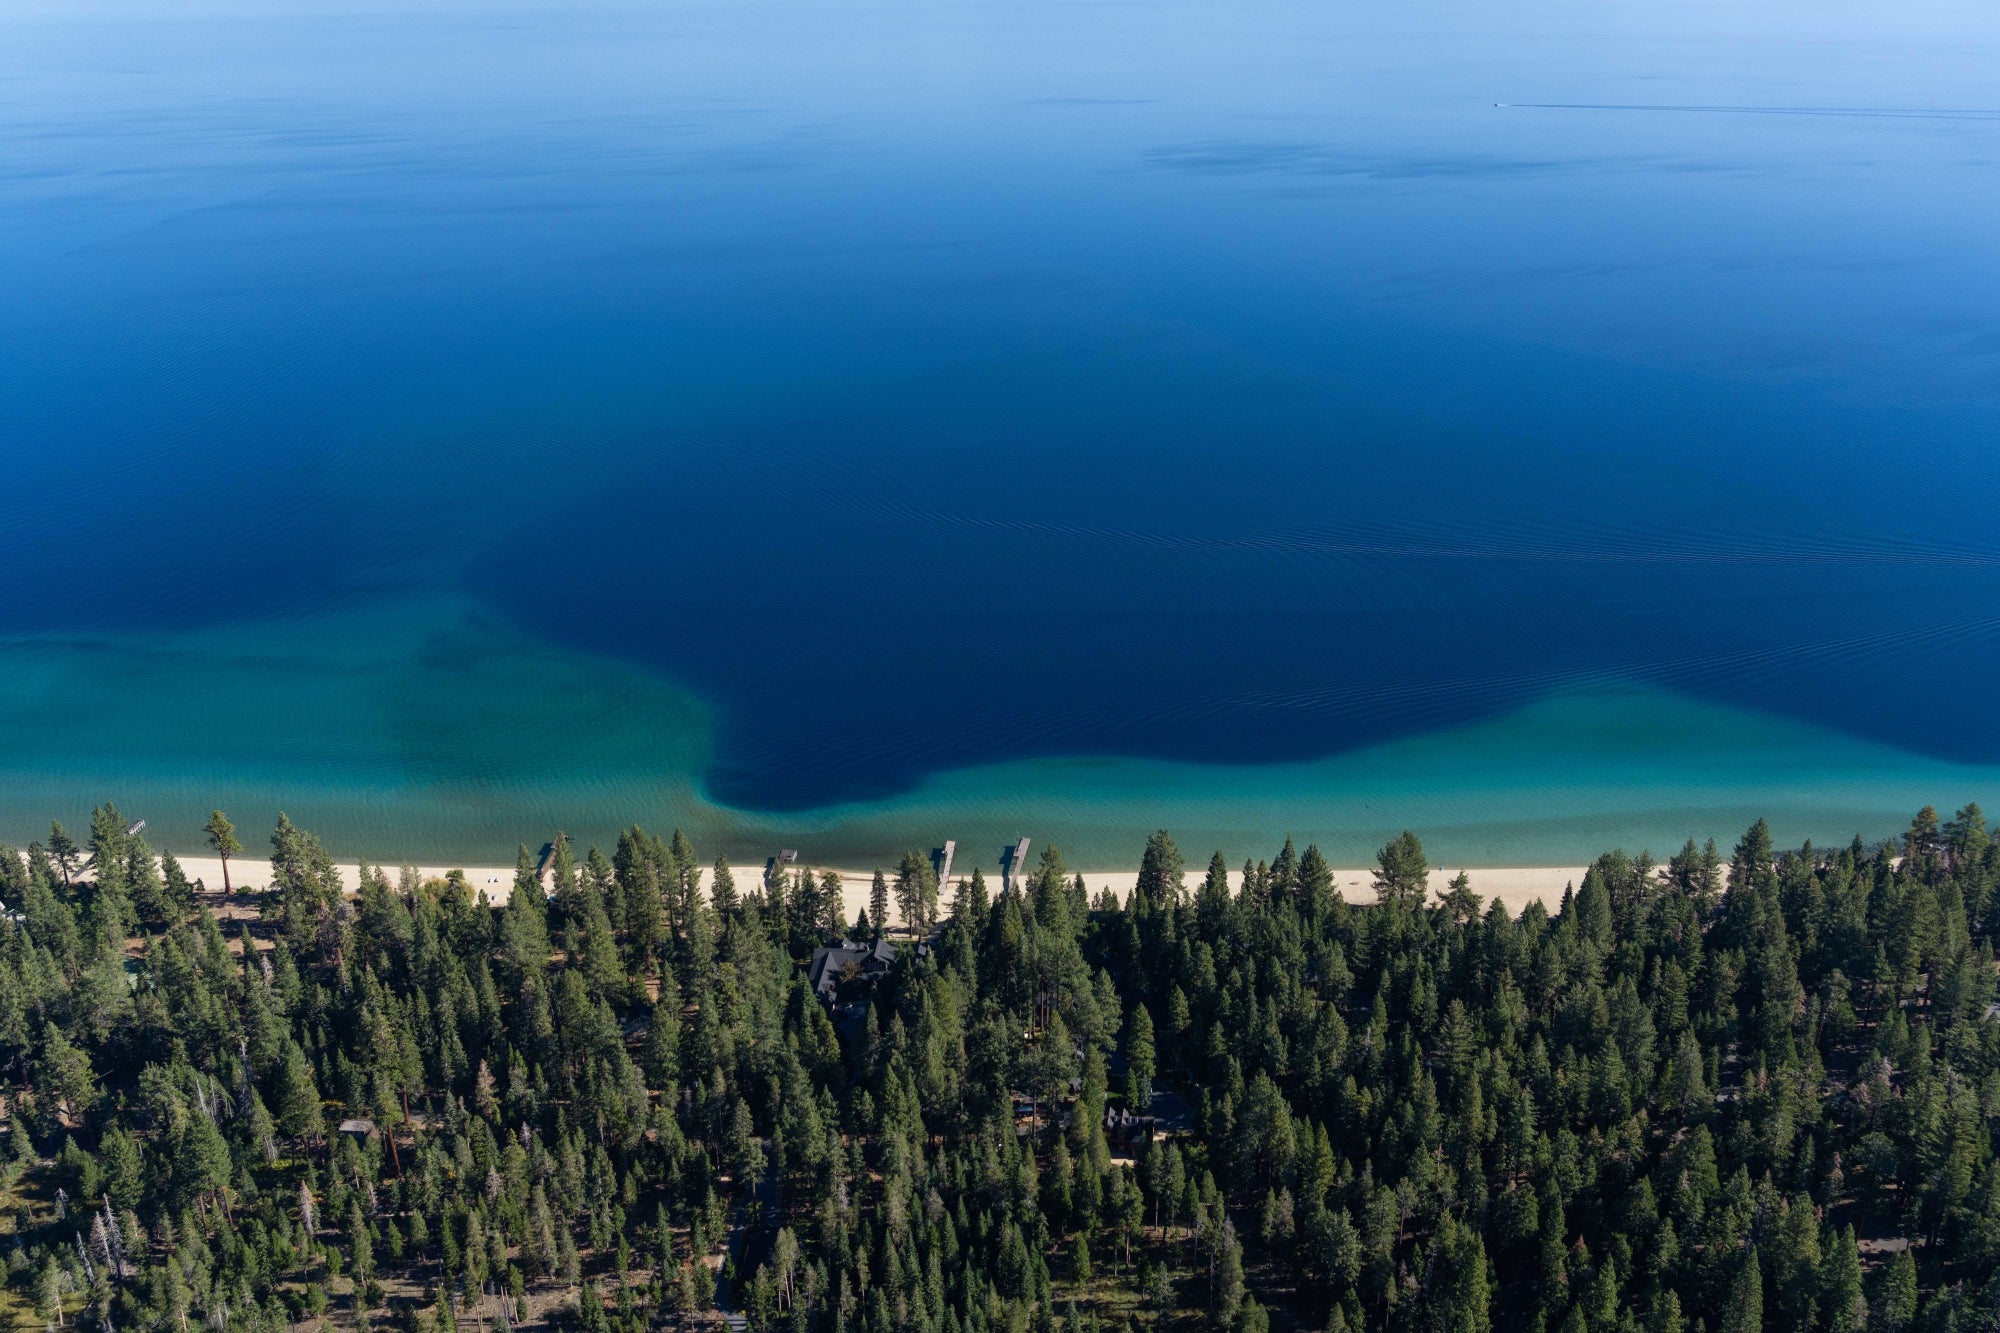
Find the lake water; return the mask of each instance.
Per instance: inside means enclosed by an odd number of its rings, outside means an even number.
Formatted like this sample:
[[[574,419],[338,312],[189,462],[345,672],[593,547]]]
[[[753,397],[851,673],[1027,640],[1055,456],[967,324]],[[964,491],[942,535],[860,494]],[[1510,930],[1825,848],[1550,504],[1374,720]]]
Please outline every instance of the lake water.
[[[1407,824],[1450,860],[1528,864],[1735,832],[1761,812],[1788,838],[1888,834],[1922,802],[2000,801],[2000,453],[2000,14],[1981,4],[1164,0],[413,7],[342,0],[321,13],[37,1],[0,12],[0,450],[0,835],[19,840],[110,797],[182,848],[213,804],[258,831],[283,807],[349,855],[497,858],[559,826],[600,839],[624,821],[691,827],[707,849],[863,864],[950,836],[977,850],[1025,832],[1091,866],[1125,865],[1160,823],[1195,850],[1267,855],[1289,830],[1351,863]]]

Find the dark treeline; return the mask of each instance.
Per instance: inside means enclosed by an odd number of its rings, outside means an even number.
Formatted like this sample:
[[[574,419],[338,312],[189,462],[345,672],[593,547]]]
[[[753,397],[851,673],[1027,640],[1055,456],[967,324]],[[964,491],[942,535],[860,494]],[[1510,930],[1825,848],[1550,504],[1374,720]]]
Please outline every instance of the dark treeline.
[[[739,887],[718,861],[709,882],[688,840],[627,830],[610,856],[559,842],[545,891],[526,854],[504,907],[465,883],[367,870],[353,899],[315,838],[282,819],[271,839],[271,891],[251,897],[204,896],[105,806],[80,846],[59,827],[23,853],[0,848],[0,1063],[7,1071],[5,1295],[22,1321],[99,1329],[274,1329],[312,1319],[425,1333],[559,1321],[600,1333],[745,1316],[753,1328],[951,1333],[1100,1328],[1548,1330],[1552,1333],[1973,1330],[2000,1327],[2000,1039],[1991,938],[2000,927],[2000,855],[1976,806],[1945,822],[1927,808],[1895,844],[1777,852],[1760,821],[1728,856],[1690,844],[1663,866],[1611,852],[1551,911],[1488,908],[1464,878],[1433,895],[1421,843],[1407,833],[1380,852],[1374,905],[1348,905],[1315,848],[1242,867],[1238,894],[1219,853],[1193,893],[1170,837],[1153,835],[1131,901],[1097,896],[1050,851],[1014,893],[993,894],[978,873],[942,891],[915,855],[892,878],[902,917],[936,928],[871,984],[850,975],[831,1012],[805,981],[810,952],[843,929],[838,881],[806,870]],[[1167,1133],[1129,1137],[1124,1115],[1158,1115]],[[879,925],[893,887],[886,875],[871,902]],[[241,851],[218,814],[211,845]]]

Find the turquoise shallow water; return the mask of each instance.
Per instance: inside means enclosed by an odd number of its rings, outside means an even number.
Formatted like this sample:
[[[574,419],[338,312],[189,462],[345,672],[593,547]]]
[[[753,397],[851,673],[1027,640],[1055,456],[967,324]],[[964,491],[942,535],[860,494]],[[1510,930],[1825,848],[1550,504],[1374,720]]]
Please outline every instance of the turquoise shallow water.
[[[0,836],[20,839],[113,798],[178,846],[218,803],[255,830],[284,808],[353,856],[493,859],[557,826],[601,838],[626,820],[689,826],[710,849],[869,864],[905,844],[1055,841],[1088,866],[1127,865],[1156,824],[1241,859],[1296,833],[1353,862],[1406,824],[1466,863],[1574,862],[1613,842],[1661,850],[1771,814],[1785,838],[1888,834],[1921,802],[1978,799],[2000,761],[2000,547],[1992,521],[2000,468],[2000,107],[1991,100],[2000,18],[1976,4],[1459,3],[1143,0],[886,5],[336,3],[293,15],[226,3],[20,3],[1,14],[0,447],[11,498],[0,528]]]
[[[700,789],[710,718],[701,703],[628,666],[542,647],[463,604],[413,602],[342,617],[122,641],[52,636],[0,645],[0,717],[11,798],[1,838],[39,835],[41,811],[74,812],[112,796],[164,845],[192,852],[208,808],[225,805],[252,839],[284,808],[348,856],[489,863],[559,827],[608,844],[622,821],[685,826],[706,851],[753,859],[786,844],[825,864],[868,865],[901,847],[958,839],[964,866],[1026,833],[1091,869],[1129,868],[1150,826],[1169,825],[1190,851],[1267,856],[1287,832],[1317,843],[1339,864],[1362,864],[1402,826],[1418,827],[1441,864],[1566,864],[1612,844],[1664,854],[1689,836],[1729,836],[1761,813],[1785,842],[1891,832],[1925,801],[1964,801],[1994,790],[2000,768],[1935,761],[1820,729],[1614,681],[1575,685],[1493,719],[1300,763],[1239,766],[1092,756],[1055,757],[951,771],[893,798],[772,815],[719,806]]]

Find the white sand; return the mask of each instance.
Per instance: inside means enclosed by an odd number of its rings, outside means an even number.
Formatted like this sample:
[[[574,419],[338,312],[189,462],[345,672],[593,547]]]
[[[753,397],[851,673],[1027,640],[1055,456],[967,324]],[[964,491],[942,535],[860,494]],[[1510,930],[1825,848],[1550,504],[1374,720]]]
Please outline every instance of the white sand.
[[[1497,897],[1510,913],[1516,913],[1537,899],[1553,912],[1566,888],[1581,881],[1584,866],[1569,867],[1535,867],[1465,868],[1474,890],[1489,902]],[[514,867],[466,866],[460,867],[475,892],[483,891],[497,904],[511,895]],[[840,871],[845,916],[850,921],[869,903],[873,871]],[[230,881],[237,890],[267,887],[271,869],[267,860],[238,856],[230,861]],[[1137,870],[1082,871],[1086,886],[1093,897],[1107,887],[1124,900],[1136,884]],[[1336,870],[1336,883],[1349,902],[1373,902],[1372,868]],[[210,890],[221,888],[223,877],[218,857],[185,856],[178,859],[190,879],[201,879]],[[731,866],[739,894],[760,887],[765,868],[761,864]],[[1431,872],[1432,889],[1442,892],[1459,869],[1442,867]],[[338,866],[350,894],[359,887],[359,866],[349,863]],[[443,878],[452,867],[419,866],[423,878]],[[1191,893],[1205,878],[1205,868],[1188,871],[1186,881]],[[992,892],[1001,886],[997,867],[987,877]],[[940,893],[948,908],[953,889],[947,884]],[[1232,890],[1240,887],[1241,872],[1231,871]],[[391,865],[388,870],[393,884],[399,871]],[[970,866],[955,868],[954,880],[961,868],[968,877]]]

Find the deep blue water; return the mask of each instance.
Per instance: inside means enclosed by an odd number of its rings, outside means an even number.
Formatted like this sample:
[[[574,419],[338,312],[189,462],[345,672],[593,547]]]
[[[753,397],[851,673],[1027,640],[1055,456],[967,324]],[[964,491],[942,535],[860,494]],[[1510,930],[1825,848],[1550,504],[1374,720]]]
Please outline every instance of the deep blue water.
[[[0,693],[16,691],[0,758],[26,805],[49,794],[287,761],[338,788],[346,765],[434,793],[473,781],[439,755],[486,749],[511,783],[538,781],[529,748],[593,749],[667,722],[607,708],[555,724],[533,670],[474,680],[493,642],[636,670],[702,701],[704,798],[753,815],[890,799],[941,773],[1037,757],[1101,755],[1249,766],[1312,759],[1477,723],[1607,680],[1777,718],[1947,764],[1999,764],[2000,254],[2000,17],[1974,4],[1446,3],[697,3],[618,7],[360,6],[296,17],[175,5],[15,9],[0,17],[0,437],[10,500],[0,527]],[[447,605],[494,640],[394,639],[395,690],[323,646],[415,603]],[[292,694],[252,711],[205,666],[219,634]],[[64,727],[98,709],[121,742],[65,760]],[[620,749],[588,817],[617,807],[638,761]],[[34,655],[50,646],[127,664],[95,674]]]

